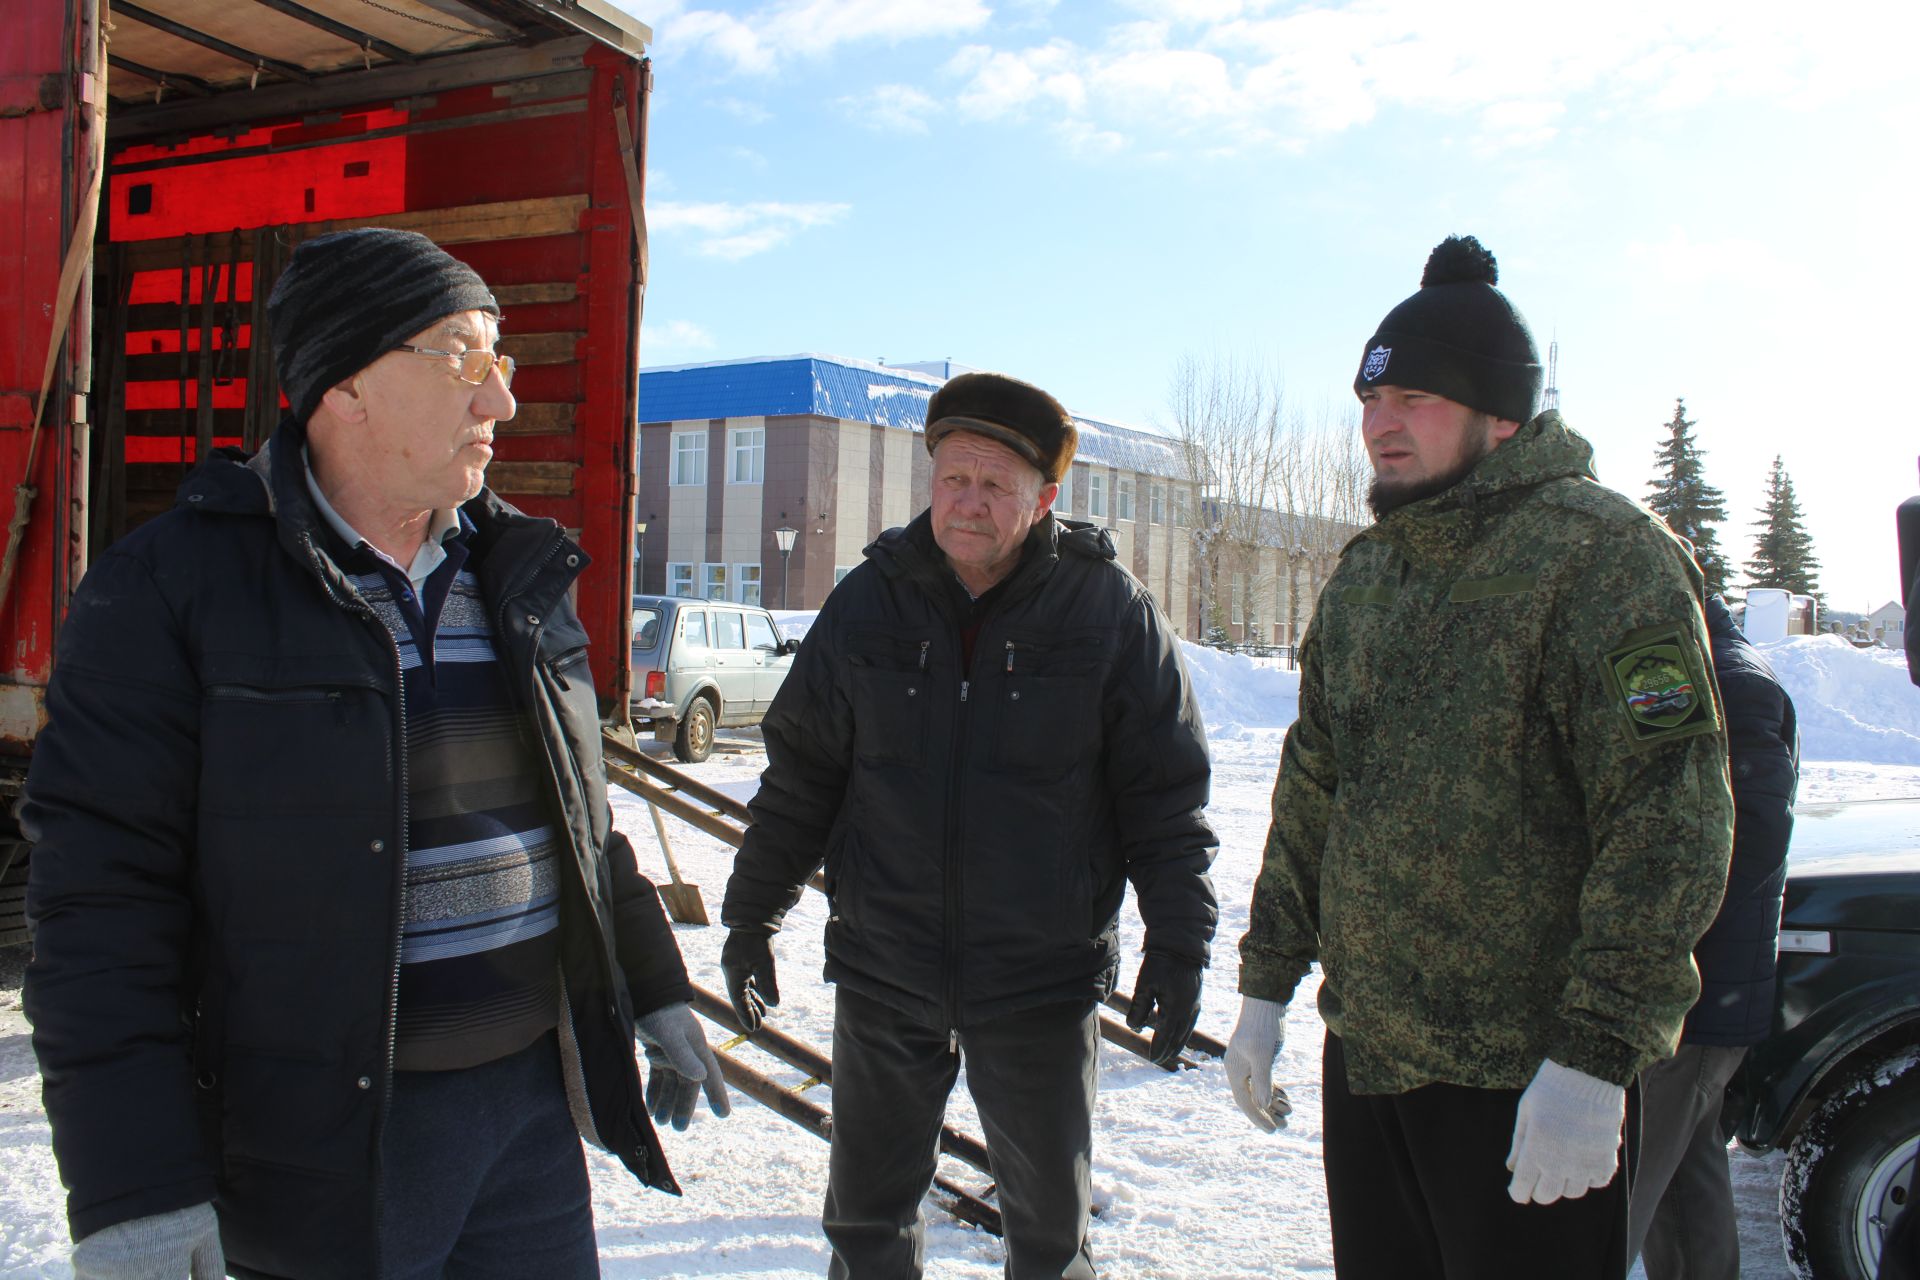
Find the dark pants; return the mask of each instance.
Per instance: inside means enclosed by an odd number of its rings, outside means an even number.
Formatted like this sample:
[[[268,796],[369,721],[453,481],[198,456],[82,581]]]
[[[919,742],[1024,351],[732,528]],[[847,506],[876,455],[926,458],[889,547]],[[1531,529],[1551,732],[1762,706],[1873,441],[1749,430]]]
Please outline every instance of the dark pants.
[[[1336,1274],[1345,1280],[1622,1280],[1627,1271],[1628,1180],[1617,1174],[1609,1186],[1547,1205],[1514,1203],[1507,1190],[1512,1175],[1506,1168],[1520,1092],[1433,1083],[1401,1094],[1357,1095],[1348,1091],[1342,1041],[1329,1033],[1323,1053],[1324,1158]],[[1636,1091],[1629,1089],[1627,1133],[1638,1128]]]
[[[1726,1085],[1748,1050],[1744,1047],[1683,1045],[1675,1056],[1649,1067],[1641,1076],[1643,1139],[1631,1200],[1631,1251],[1642,1254],[1648,1280],[1739,1280],[1740,1256],[1725,1132],[1719,1126]]]
[[[1090,1280],[1094,1275],[1086,1240],[1090,1207],[1091,1122],[1099,1042],[1095,1007],[1090,1001],[1049,1005],[959,1031],[960,1056],[952,1052],[948,1033],[842,987],[837,991],[833,1048],[832,1143],[823,1228],[832,1250],[831,1280],[915,1280],[923,1274],[926,1230],[918,1208],[935,1175],[939,1129],[964,1054],[968,1085],[982,1120],[1004,1224],[1008,1280]]]
[[[446,1277],[450,1280],[589,1280],[600,1275],[587,1172],[581,1142],[569,1111],[554,1034],[549,1033],[526,1049],[492,1063],[453,1072],[396,1072],[390,1113],[382,1142],[384,1193],[380,1245],[385,1280]]]

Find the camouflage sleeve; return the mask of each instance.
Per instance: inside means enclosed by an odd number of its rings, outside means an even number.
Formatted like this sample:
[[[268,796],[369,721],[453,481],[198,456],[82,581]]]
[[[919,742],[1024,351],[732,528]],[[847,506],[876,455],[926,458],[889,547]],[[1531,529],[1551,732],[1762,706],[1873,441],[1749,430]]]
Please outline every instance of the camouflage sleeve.
[[[1319,954],[1320,870],[1338,769],[1324,704],[1317,615],[1302,644],[1299,716],[1286,735],[1272,798],[1272,818],[1249,910],[1249,927],[1241,941],[1240,992],[1245,995],[1285,1003]]]
[[[1589,565],[1561,601],[1545,664],[1548,701],[1584,798],[1591,857],[1579,899],[1579,929],[1549,1055],[1562,1064],[1619,1084],[1673,1051],[1683,1019],[1699,992],[1691,950],[1714,917],[1725,887],[1733,828],[1724,718],[1711,675],[1698,572],[1677,542],[1649,526],[1621,538],[1608,529],[1606,556]]]

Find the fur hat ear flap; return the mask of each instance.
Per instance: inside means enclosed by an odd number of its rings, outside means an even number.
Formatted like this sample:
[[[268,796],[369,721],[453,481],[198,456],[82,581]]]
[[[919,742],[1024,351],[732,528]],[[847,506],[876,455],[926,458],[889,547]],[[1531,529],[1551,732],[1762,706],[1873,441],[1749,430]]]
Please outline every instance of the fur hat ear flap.
[[[997,373],[973,372],[951,377],[929,400],[925,437],[929,454],[951,431],[964,430],[987,437],[1008,446],[1039,470],[1048,483],[1058,483],[1068,470],[1077,448],[1077,430],[1071,416],[1055,398],[1032,384]]]

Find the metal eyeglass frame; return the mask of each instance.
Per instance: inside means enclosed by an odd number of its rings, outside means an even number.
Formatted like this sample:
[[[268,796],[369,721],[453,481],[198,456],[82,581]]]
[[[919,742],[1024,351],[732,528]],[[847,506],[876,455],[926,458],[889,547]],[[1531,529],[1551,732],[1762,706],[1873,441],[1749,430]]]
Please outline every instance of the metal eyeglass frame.
[[[472,385],[483,385],[489,372],[496,368],[500,371],[504,384],[510,388],[516,367],[512,357],[483,348],[472,348],[459,352],[415,346],[407,344],[398,344],[392,349],[426,356],[455,359],[459,365],[457,375],[462,381]],[[476,363],[474,357],[480,357],[485,363],[481,365],[477,377],[471,372]]]

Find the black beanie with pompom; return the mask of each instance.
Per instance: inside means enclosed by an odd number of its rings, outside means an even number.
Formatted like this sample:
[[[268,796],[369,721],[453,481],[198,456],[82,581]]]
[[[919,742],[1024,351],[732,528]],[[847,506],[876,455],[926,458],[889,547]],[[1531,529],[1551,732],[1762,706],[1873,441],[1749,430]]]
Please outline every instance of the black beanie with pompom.
[[[1527,322],[1497,288],[1497,260],[1472,236],[1450,236],[1434,249],[1427,262],[1419,290],[1388,313],[1366,345],[1355,387],[1356,394],[1381,384],[1434,393],[1500,419],[1525,423],[1532,417],[1542,386],[1542,368]]]

